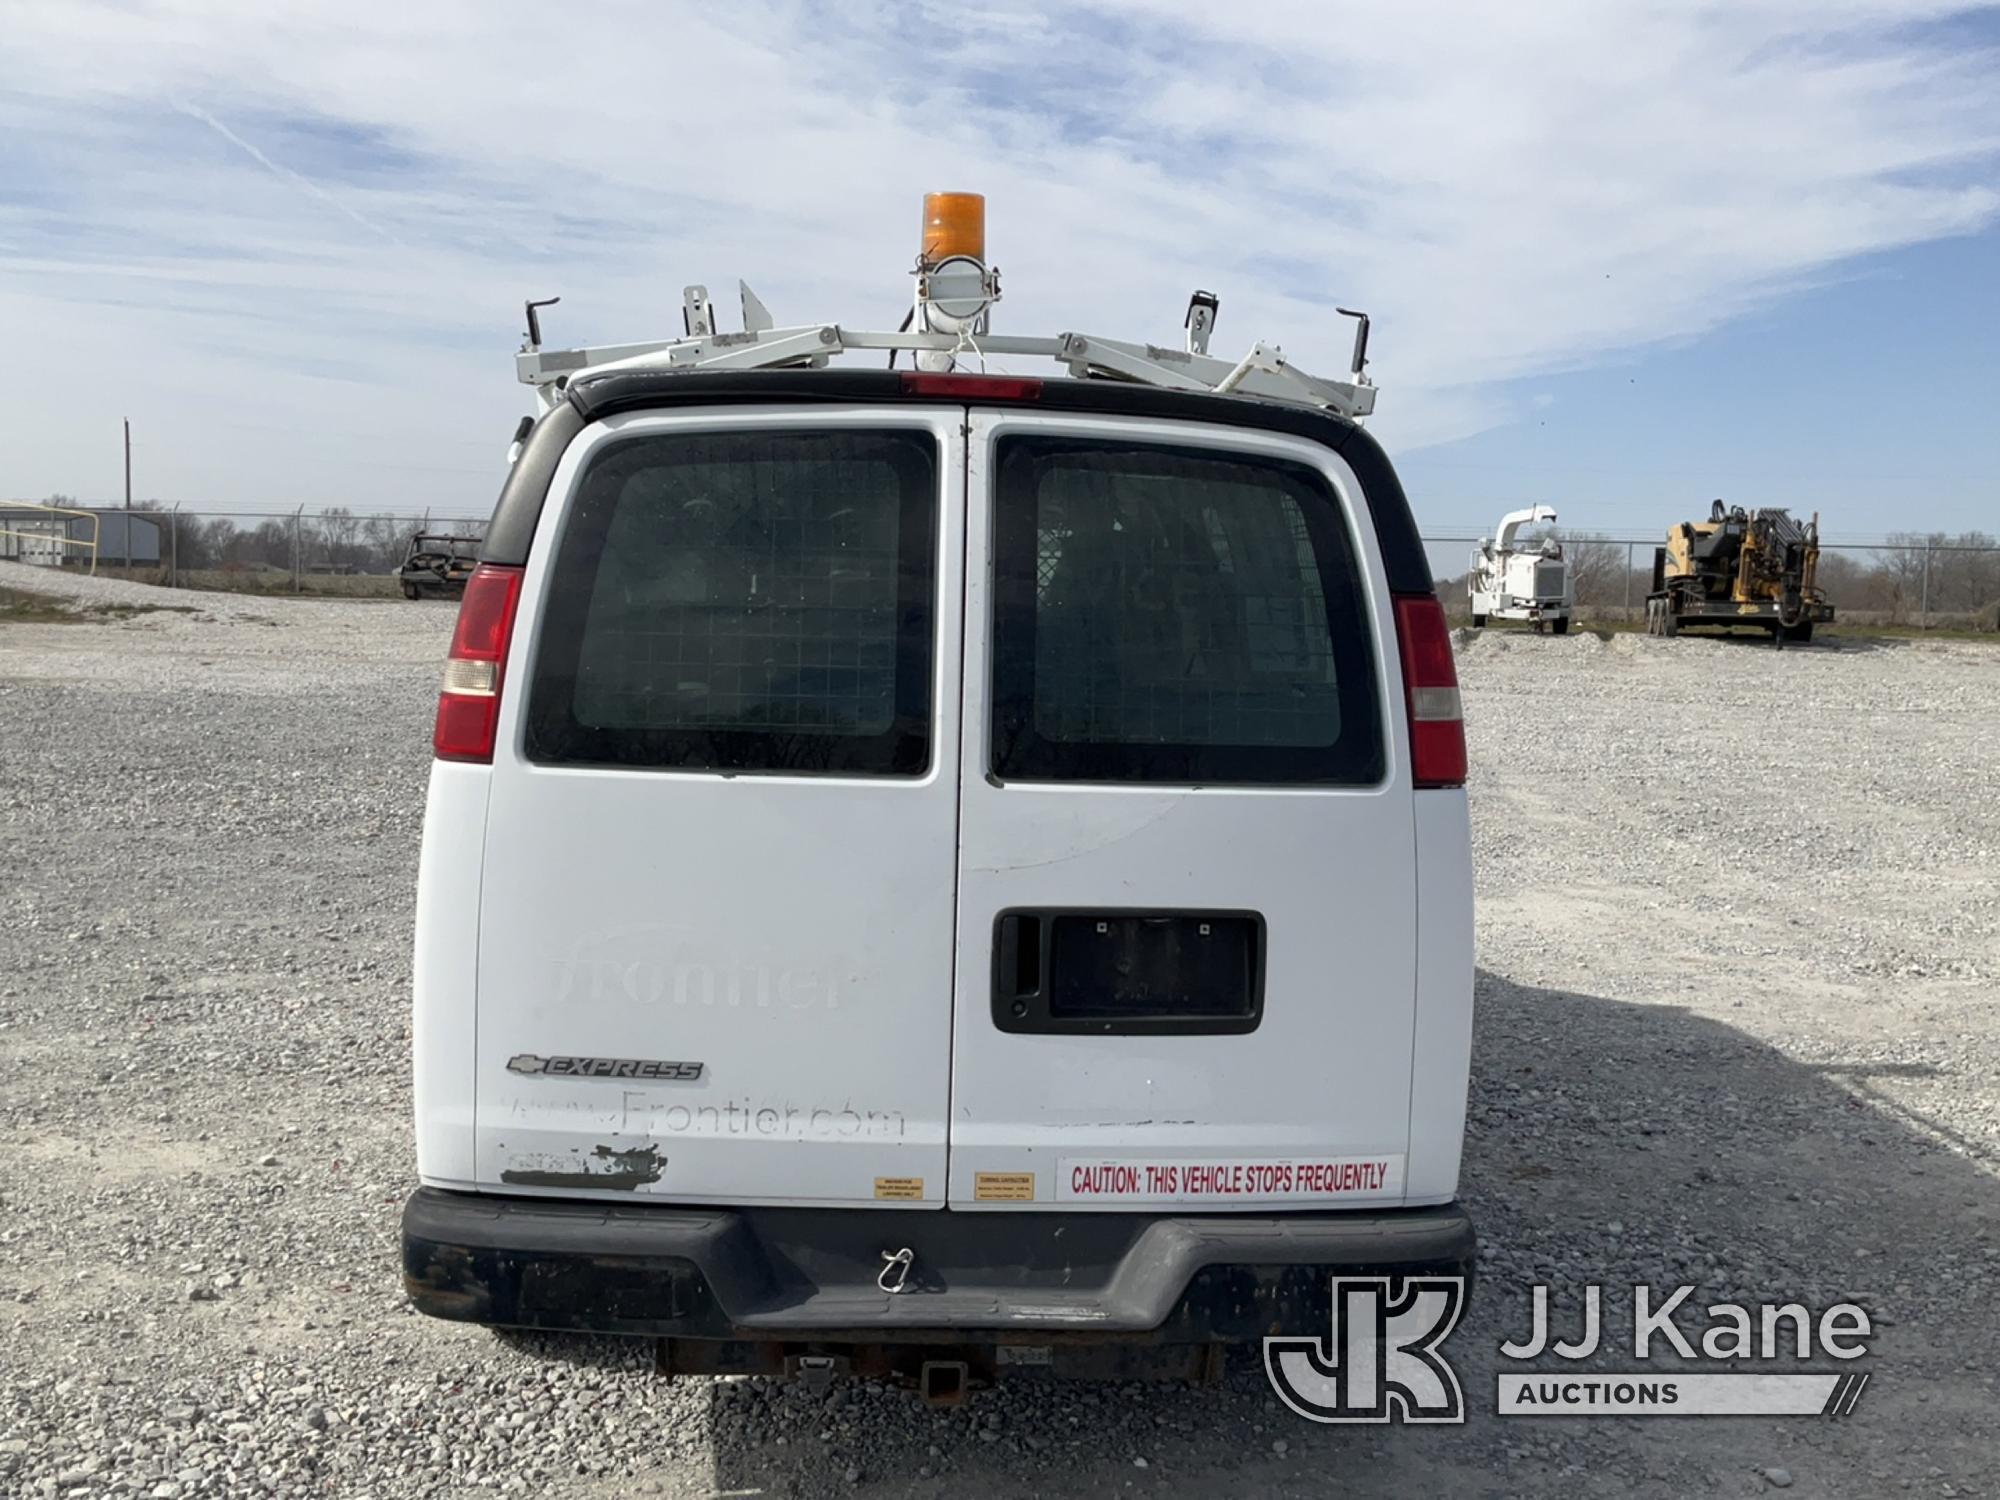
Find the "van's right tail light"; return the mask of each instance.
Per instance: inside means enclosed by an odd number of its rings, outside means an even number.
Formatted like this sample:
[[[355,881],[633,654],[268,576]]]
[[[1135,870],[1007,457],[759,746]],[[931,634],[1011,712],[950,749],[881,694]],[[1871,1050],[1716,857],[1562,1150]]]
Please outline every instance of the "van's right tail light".
[[[1467,761],[1461,703],[1445,614],[1435,593],[1394,595],[1394,608],[1408,709],[1414,785],[1419,788],[1456,787],[1465,784]]]
[[[519,567],[480,563],[467,580],[448,657],[434,725],[434,752],[439,759],[487,763],[493,760],[506,659],[523,576]]]

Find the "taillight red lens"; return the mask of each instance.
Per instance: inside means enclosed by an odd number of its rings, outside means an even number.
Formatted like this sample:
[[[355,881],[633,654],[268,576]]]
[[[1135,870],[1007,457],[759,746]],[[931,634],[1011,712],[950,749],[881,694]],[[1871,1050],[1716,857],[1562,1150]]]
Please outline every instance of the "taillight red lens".
[[[1043,382],[1037,378],[948,374],[943,373],[906,372],[902,376],[902,388],[910,395],[964,400],[1019,401],[1035,401],[1041,398]]]
[[[1419,788],[1463,786],[1468,767],[1461,704],[1444,609],[1434,594],[1406,594],[1393,597],[1403,676],[1408,704],[1414,785]]]
[[[481,563],[467,580],[448,658],[434,725],[434,752],[439,759],[490,763],[493,758],[505,664],[522,580],[522,568]]]

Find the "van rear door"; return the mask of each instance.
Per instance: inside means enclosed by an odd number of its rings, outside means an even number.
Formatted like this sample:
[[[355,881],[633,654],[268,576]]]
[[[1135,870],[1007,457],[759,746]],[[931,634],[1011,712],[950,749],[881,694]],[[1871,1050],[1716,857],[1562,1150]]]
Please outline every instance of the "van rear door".
[[[974,411],[969,428],[969,566],[949,1196],[954,1207],[1191,1210],[1395,1204],[1402,1198],[1408,1143],[1417,940],[1412,788],[1391,600],[1358,481],[1337,454],[1291,437],[1182,423]]]
[[[963,461],[961,408],[835,410],[824,407],[612,416],[579,435],[558,467],[526,567],[492,771],[478,949],[475,1107],[477,1184],[509,1192],[737,1203],[939,1205],[944,1200],[957,804]]]

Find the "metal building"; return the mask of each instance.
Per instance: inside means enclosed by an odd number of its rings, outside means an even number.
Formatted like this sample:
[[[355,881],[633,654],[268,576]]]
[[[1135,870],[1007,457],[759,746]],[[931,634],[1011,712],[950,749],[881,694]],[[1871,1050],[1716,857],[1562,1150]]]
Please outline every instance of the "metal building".
[[[36,565],[91,567],[93,561],[109,566],[157,566],[163,559],[163,522],[156,513],[128,512],[121,508],[67,506],[38,502],[0,502],[0,559]]]

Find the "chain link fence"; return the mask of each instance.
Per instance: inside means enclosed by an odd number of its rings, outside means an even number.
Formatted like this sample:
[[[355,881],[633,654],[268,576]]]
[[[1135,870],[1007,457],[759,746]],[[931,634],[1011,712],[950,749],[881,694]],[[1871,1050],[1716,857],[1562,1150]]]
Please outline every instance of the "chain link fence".
[[[1978,532],[1956,534],[1898,533],[1877,542],[1822,542],[1816,580],[1837,611],[1837,621],[1860,625],[1991,631],[2000,628],[2000,539]],[[1574,580],[1578,618],[1608,623],[1637,623],[1643,619],[1645,598],[1652,586],[1654,555],[1664,536],[1628,536],[1558,530],[1546,533],[1561,541]],[[1468,613],[1467,581],[1473,551],[1490,535],[1428,533],[1424,539],[1441,597],[1450,611]]]
[[[96,574],[176,587],[241,592],[394,597],[400,593],[396,575],[416,534],[481,537],[487,518],[452,514],[359,514],[343,508],[257,513],[213,513],[149,506],[126,512],[121,508],[94,508],[95,530],[81,521],[70,522],[80,537],[96,537]],[[72,550],[58,557],[24,540],[17,560],[59,564],[73,570],[90,566],[88,551]],[[30,525],[48,526],[45,515],[11,528],[24,533]],[[11,502],[0,502],[0,518],[9,513]],[[24,517],[28,507],[14,507]]]
[[[173,586],[250,592],[392,597],[399,593],[395,574],[417,532],[481,536],[487,518],[459,513],[367,514],[344,509],[224,514],[145,506],[127,515],[121,508],[92,507],[98,525],[72,520],[79,537],[96,536],[98,573]],[[1843,621],[1851,624],[1963,630],[2000,630],[2000,539],[1983,533],[1911,533],[1870,541],[1823,541],[1817,579]],[[1555,530],[1572,569],[1579,619],[1609,623],[1636,623],[1642,619],[1659,536]],[[1473,532],[1436,532],[1424,538],[1441,597],[1453,612],[1466,613],[1469,558],[1483,537]],[[74,568],[88,565],[88,552],[74,548],[23,551],[21,558]],[[17,538],[16,549],[38,550]]]

